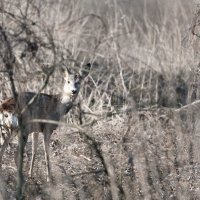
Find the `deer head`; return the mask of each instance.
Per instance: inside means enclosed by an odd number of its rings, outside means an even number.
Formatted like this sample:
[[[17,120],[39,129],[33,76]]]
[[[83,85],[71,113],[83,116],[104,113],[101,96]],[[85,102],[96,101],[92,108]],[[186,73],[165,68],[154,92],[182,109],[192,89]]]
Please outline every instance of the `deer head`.
[[[91,66],[92,65],[88,64],[81,69],[79,73],[73,73],[67,68],[64,69],[64,78],[65,82],[63,92],[62,103],[67,102],[75,100],[75,99],[77,96],[80,89],[81,82],[88,74]]]

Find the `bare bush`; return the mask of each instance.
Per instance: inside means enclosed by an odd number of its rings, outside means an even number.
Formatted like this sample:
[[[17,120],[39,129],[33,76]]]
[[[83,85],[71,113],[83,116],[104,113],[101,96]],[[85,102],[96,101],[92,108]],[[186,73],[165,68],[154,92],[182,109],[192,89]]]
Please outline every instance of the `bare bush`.
[[[184,0],[160,2],[156,0],[144,1],[132,0],[79,1],[63,0],[56,2],[48,0],[36,1],[27,0],[19,1],[3,0],[0,7],[1,16],[0,43],[0,95],[1,100],[19,91],[26,91],[43,92],[49,94],[55,94],[59,92],[62,83],[60,66],[66,65],[75,70],[81,69],[84,64],[90,61],[92,65],[91,73],[85,81],[77,104],[67,116],[67,124],[63,123],[53,136],[51,149],[52,153],[51,157],[54,180],[51,186],[46,183],[44,173],[43,153],[38,154],[33,180],[25,179],[25,189],[23,193],[25,199],[195,199],[199,199],[199,141],[198,131],[199,127],[198,102],[190,104],[200,98],[199,87],[199,61],[198,6],[195,17],[191,14],[194,7],[191,2]],[[3,199],[13,199],[16,192],[16,167],[13,160],[16,149],[16,138],[14,138],[3,158],[1,176],[3,189],[0,190]],[[24,162],[24,173],[26,178],[28,170],[31,146],[30,141],[26,147]]]

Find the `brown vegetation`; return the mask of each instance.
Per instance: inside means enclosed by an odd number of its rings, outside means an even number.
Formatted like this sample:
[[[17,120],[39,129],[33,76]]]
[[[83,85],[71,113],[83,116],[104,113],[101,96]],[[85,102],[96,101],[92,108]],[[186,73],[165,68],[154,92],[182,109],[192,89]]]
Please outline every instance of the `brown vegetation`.
[[[199,113],[200,107],[198,101],[200,97],[199,86],[199,47],[198,20],[199,14],[197,5],[196,17],[191,14],[195,7],[188,0],[168,0],[162,3],[156,0],[141,1],[135,0],[73,1],[69,0],[53,1],[48,0],[34,1],[29,0],[17,1],[6,0],[1,2],[0,9],[1,14],[0,37],[0,83],[1,87],[0,94],[1,99],[16,95],[20,91],[43,92],[49,94],[56,94],[60,92],[62,83],[62,78],[61,66],[65,65],[74,70],[79,70],[85,63],[92,62],[91,74],[85,79],[75,106],[65,118],[51,138],[51,156],[53,180],[52,184],[46,184],[44,156],[40,146],[35,165],[36,169],[32,179],[27,179],[31,153],[31,140],[26,146],[23,172],[25,179],[23,190],[24,199],[135,199],[200,199]],[[3,157],[2,168],[0,172],[0,199],[16,199],[17,168],[14,159],[18,141],[15,137]]]

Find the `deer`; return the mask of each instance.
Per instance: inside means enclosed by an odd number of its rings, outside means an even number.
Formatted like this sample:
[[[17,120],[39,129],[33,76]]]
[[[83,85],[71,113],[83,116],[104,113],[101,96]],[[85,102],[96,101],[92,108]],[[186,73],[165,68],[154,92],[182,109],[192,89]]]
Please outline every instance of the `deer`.
[[[38,137],[41,132],[43,136],[43,144],[46,166],[46,170],[47,182],[51,182],[52,177],[49,156],[49,151],[50,139],[53,132],[59,125],[55,123],[48,123],[48,119],[50,122],[51,120],[59,122],[64,115],[68,113],[73,106],[74,102],[78,95],[80,88],[82,80],[88,75],[90,70],[91,64],[89,63],[83,67],[80,73],[73,73],[67,68],[64,69],[64,84],[62,92],[56,95],[51,95],[43,93],[26,92],[22,92],[17,94],[17,99],[14,99],[13,97],[6,99],[1,103],[0,108],[0,126],[9,131],[9,132],[15,131],[19,129],[18,120],[18,113],[26,107],[25,111],[21,115],[21,122],[23,127],[24,133],[24,138],[25,146],[27,142],[29,134],[32,134],[32,149],[31,162],[28,175],[32,179],[34,165],[38,144]],[[9,135],[6,143],[2,146],[0,154],[0,162],[1,162],[4,151],[12,134],[13,133],[9,133]],[[43,120],[33,123],[30,122],[35,119],[41,119]],[[30,101],[35,98],[33,102],[30,105]]]
[[[3,154],[7,146],[9,146],[9,142],[12,137],[14,136],[13,132],[16,133],[17,133],[18,127],[18,119],[16,115],[17,114],[14,114],[15,103],[13,98],[9,98],[1,102],[0,109],[0,144],[1,148],[0,153],[0,166],[1,166]]]

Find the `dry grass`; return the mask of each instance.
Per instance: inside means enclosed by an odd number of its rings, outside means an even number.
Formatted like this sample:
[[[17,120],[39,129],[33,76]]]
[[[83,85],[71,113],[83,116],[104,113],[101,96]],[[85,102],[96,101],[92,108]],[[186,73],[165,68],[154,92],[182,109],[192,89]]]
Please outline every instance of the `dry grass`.
[[[34,179],[27,179],[24,193],[26,199],[145,199],[200,199],[199,187],[200,160],[199,151],[199,110],[198,105],[176,113],[175,110],[200,98],[199,87],[199,38],[192,35],[188,28],[192,21],[194,5],[185,0],[159,2],[155,0],[142,1],[134,0],[119,1],[115,0],[95,1],[60,1],[55,3],[51,1],[15,1],[5,0],[1,7],[2,26],[7,36],[16,60],[13,64],[14,70],[14,78],[17,91],[38,91],[44,83],[47,76],[51,74],[50,78],[43,92],[50,94],[55,94],[61,89],[62,77],[60,66],[64,64],[76,69],[88,62],[93,63],[90,75],[85,81],[77,102],[79,106],[74,108],[63,121],[80,126],[80,112],[84,130],[62,126],[52,136],[51,159],[54,179],[52,185],[46,183],[44,174],[45,166],[42,144],[38,153]],[[0,178],[0,192],[8,199],[14,199],[16,190],[16,173],[17,169],[14,163],[14,153],[16,149],[16,143],[15,138],[10,149],[6,152]],[[12,95],[9,79],[6,73],[0,73],[0,94],[2,98]],[[26,147],[25,166],[24,172],[26,178],[29,165],[31,146],[31,140]],[[2,59],[5,54],[3,43],[0,45],[1,61],[1,70],[5,70],[6,62]]]

